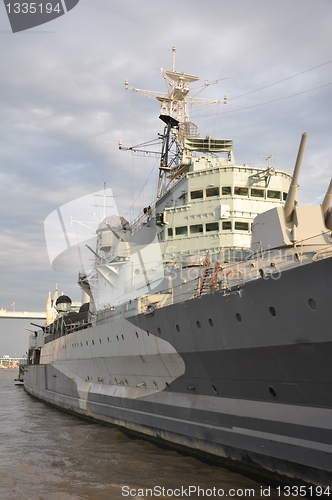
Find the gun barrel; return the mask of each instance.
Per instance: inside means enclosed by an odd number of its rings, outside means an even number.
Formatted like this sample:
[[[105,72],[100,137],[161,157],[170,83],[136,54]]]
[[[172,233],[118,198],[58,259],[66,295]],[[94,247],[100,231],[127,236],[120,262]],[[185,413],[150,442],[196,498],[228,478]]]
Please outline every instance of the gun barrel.
[[[326,227],[330,230],[332,230],[332,207],[330,207],[327,211],[325,218],[325,223]]]
[[[302,136],[297,157],[292,179],[288,194],[285,203],[284,209],[286,222],[291,222],[295,199],[300,169],[303,155],[306,141],[307,137],[307,133],[303,133]]]
[[[332,177],[327,191],[322,204],[322,210],[324,218],[325,219],[327,217],[332,198]]]

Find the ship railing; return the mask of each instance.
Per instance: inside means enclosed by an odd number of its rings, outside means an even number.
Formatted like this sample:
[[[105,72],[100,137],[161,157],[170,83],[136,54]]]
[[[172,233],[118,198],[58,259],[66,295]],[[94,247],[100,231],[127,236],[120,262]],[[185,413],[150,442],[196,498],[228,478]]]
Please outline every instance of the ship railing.
[[[294,260],[300,265],[312,259],[314,251],[306,256],[288,249],[282,250],[259,252],[250,258],[244,259],[245,255],[250,256],[248,249],[234,248],[225,250],[222,254],[216,251],[211,257],[211,261],[215,263],[219,259],[221,266],[213,280],[199,295],[200,296],[218,291],[227,292],[241,287],[247,282],[263,278],[267,279],[272,276],[274,280],[278,278],[278,273],[294,266]],[[116,307],[108,307],[90,315],[89,321],[84,321],[79,324],[74,324],[67,328],[67,333],[89,327],[95,324],[105,323],[112,319],[118,319],[122,317],[129,317],[139,314],[152,315],[156,309],[195,298],[203,267],[199,265],[197,275],[184,289],[183,283],[169,287],[154,293],[144,294],[134,300],[130,300]],[[173,272],[181,272],[181,262],[173,267]],[[52,334],[57,337],[61,336],[62,332],[58,331]],[[211,266],[211,271],[216,268]],[[52,336],[48,341],[53,340]]]
[[[181,286],[173,287],[153,294],[152,298],[150,294],[144,295],[139,298],[121,305],[114,308],[106,307],[105,309],[98,311],[94,318],[93,324],[102,324],[115,319],[130,317],[139,314],[143,314],[147,316],[153,315],[155,310],[171,305],[189,300],[194,297],[194,293],[198,283],[199,278],[195,278],[191,284],[192,285],[190,289],[175,294],[174,291]],[[221,289],[221,282],[219,282],[213,287],[213,291],[217,288]],[[234,280],[231,286],[235,286]],[[212,288],[207,293],[212,292]]]
[[[123,304],[114,308],[108,307],[98,312],[95,316],[94,324],[101,324],[106,323],[110,320],[118,319],[122,317],[130,317],[139,314],[144,314],[147,316],[152,315],[156,309],[162,308],[166,306],[185,301],[193,297],[193,290],[183,292],[177,296],[174,296],[174,287],[153,294],[147,294],[140,297],[139,298]]]
[[[131,224],[132,234],[136,233],[150,218],[153,213],[154,213],[156,203],[155,201],[151,203],[148,208],[149,212],[145,213],[144,212],[138,215]]]
[[[301,265],[311,261],[314,255],[318,257],[330,256],[330,252],[319,253],[314,249],[303,253],[300,246],[296,248],[290,248],[260,251],[254,254],[247,249],[239,248],[227,249],[210,254],[209,277],[204,287],[201,286],[202,275],[206,268],[202,265],[196,267],[196,274],[185,286],[183,281],[178,285],[168,287],[159,291],[141,295],[139,298],[125,302],[120,306],[105,309],[97,313],[95,322],[106,322],[110,319],[133,316],[138,314],[153,315],[155,310],[171,305],[218,291],[227,293],[232,290],[242,288],[245,283],[259,279],[279,279],[281,272],[297,265]],[[174,260],[175,266],[169,261],[168,266],[172,272],[168,271],[168,275],[183,271],[182,263]],[[221,265],[216,268],[217,262]]]
[[[200,265],[195,267],[197,271],[195,276],[185,286],[183,281],[176,286],[172,285],[156,292],[144,293],[137,298],[132,300],[126,301],[121,305],[113,307],[109,305],[92,316],[92,324],[100,324],[108,322],[111,319],[117,319],[123,317],[129,317],[138,314],[151,314],[157,309],[193,298],[199,281],[202,266]],[[223,266],[230,261],[242,261],[248,254],[248,249],[240,247],[235,247],[221,250],[216,250],[210,254],[211,261],[214,265],[219,258],[222,262]],[[172,261],[167,261],[165,276],[173,276],[177,273],[182,272],[184,259],[174,254]],[[219,274],[216,278],[214,284],[209,289],[207,293],[220,287],[221,278]],[[202,264],[207,253],[196,253],[200,263]],[[243,281],[241,276],[236,281],[235,274],[232,278],[232,287],[237,282]],[[153,282],[148,284],[153,287]]]
[[[271,250],[259,251],[254,254],[248,252],[248,258],[240,261],[236,260],[225,262],[219,257],[220,266],[217,272],[215,272],[216,266],[213,268],[210,263],[203,267],[195,294],[195,298],[217,290],[223,290],[225,291],[241,287],[247,282],[263,278],[267,279],[271,278],[275,280],[281,276],[281,272],[294,267],[294,265],[301,265],[311,261],[316,255],[320,257],[322,255],[327,256],[332,254],[324,249],[320,251],[313,249],[307,252],[303,252],[303,248],[300,243],[298,247]]]
[[[318,255],[332,256],[332,252],[325,252],[325,248],[320,251],[313,247],[303,250],[302,242],[298,242],[298,246],[275,249],[270,249],[252,254],[250,258],[236,266],[230,264],[228,267],[223,269],[223,274],[218,276],[218,285],[220,289],[227,290],[251,281],[263,278],[267,279],[271,278],[275,280],[279,279],[284,271],[294,268],[294,266],[300,266],[311,262]]]
[[[52,341],[68,334],[88,328],[91,326],[91,321],[87,319],[88,320],[81,320],[77,322],[67,325],[63,322],[57,325],[54,324],[54,323],[47,328],[44,335],[44,345]]]

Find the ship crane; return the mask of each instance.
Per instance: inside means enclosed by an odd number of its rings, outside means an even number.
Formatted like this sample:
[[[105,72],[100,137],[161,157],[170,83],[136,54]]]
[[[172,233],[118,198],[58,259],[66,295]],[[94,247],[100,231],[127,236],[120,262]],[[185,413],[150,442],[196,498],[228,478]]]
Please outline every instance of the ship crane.
[[[164,130],[162,137],[162,146],[160,154],[159,178],[158,182],[157,199],[161,198],[176,179],[182,176],[184,171],[181,167],[181,160],[184,148],[184,139],[187,137],[198,137],[197,126],[189,121],[189,106],[206,106],[227,103],[227,95],[225,95],[223,100],[216,100],[200,98],[193,96],[189,96],[190,89],[190,84],[199,80],[198,76],[175,71],[175,48],[173,45],[173,66],[172,70],[166,70],[160,69],[166,84],[167,92],[162,92],[140,89],[129,86],[128,80],[124,81],[126,90],[134,91],[146,97],[157,101],[161,104],[160,119],[165,123]],[[136,152],[143,152],[138,148],[122,148],[122,144],[119,140],[119,148]],[[210,83],[206,81],[201,89],[202,90],[208,86],[219,82],[219,80]],[[153,152],[150,154],[157,154]]]

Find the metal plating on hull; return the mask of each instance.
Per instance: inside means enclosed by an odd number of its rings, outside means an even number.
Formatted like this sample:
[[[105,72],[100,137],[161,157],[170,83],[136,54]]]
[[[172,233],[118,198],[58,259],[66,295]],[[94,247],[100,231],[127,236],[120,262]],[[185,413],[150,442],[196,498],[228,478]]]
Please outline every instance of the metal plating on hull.
[[[312,295],[323,310],[327,304],[326,290],[332,269],[332,260],[319,262],[311,271],[309,266],[303,279],[308,289],[301,287],[301,296],[296,299],[303,304],[294,317],[284,310],[295,306],[279,293],[287,289],[290,299],[298,289],[298,275],[302,268],[284,274],[281,280],[268,280],[263,282],[264,290],[254,289],[243,290],[243,293],[206,295],[197,300],[171,306],[169,310],[159,310],[149,319],[143,315],[132,321],[140,325],[139,335],[154,337],[154,325],[163,325],[170,314],[174,321],[162,336],[171,341],[184,362],[187,371],[162,391],[143,388],[138,389],[106,385],[102,381],[89,383],[77,376],[77,363],[73,361],[29,366],[25,375],[25,389],[35,396],[60,407],[188,447],[193,447],[210,454],[246,461],[249,457],[254,463],[282,473],[293,474],[307,481],[330,484],[332,448],[332,412],[330,400],[331,382],[328,378],[332,348],[329,329],[323,329],[329,318],[317,317],[307,304]],[[98,371],[105,379],[109,376],[108,363],[112,366],[111,360],[100,355],[86,363],[89,374]],[[275,317],[266,315],[272,293],[280,321]],[[284,316],[292,320],[286,333],[281,327]],[[154,354],[146,355],[145,364],[155,366]],[[104,340],[108,329],[104,332],[89,332]],[[235,317],[236,311],[241,311],[243,321],[239,324]],[[181,330],[175,334],[177,318],[181,319]],[[128,332],[123,342],[133,343]],[[202,328],[198,329],[195,318],[200,318]],[[134,360],[128,355],[127,370]],[[75,334],[70,334],[66,340],[70,344]],[[213,311],[213,327],[208,321]],[[246,320],[253,330],[242,325]],[[247,303],[246,293],[251,297]],[[158,333],[155,340],[160,343]]]

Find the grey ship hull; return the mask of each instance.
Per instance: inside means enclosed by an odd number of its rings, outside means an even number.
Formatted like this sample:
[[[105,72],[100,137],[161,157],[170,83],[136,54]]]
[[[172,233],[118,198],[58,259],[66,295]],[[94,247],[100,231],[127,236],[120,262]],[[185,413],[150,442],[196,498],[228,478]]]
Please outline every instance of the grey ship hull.
[[[162,339],[172,345],[185,364],[184,373],[163,389],[133,397],[107,393],[103,388],[104,384],[91,384],[85,393],[78,382],[79,364],[88,362],[79,359],[41,365],[30,365],[25,376],[25,388],[32,395],[61,408],[89,417],[121,426],[133,431],[223,459],[229,460],[244,470],[261,473],[271,471],[297,478],[301,484],[305,482],[332,486],[332,398],[331,383],[332,335],[331,288],[332,258],[284,271],[279,279],[260,279],[248,283],[242,288],[203,295],[199,298],[158,309],[150,316],[141,315],[127,319],[128,331],[133,327]],[[133,349],[128,346],[128,361],[135,363]],[[127,342],[126,336],[119,341]],[[144,359],[149,364],[149,355]]]

